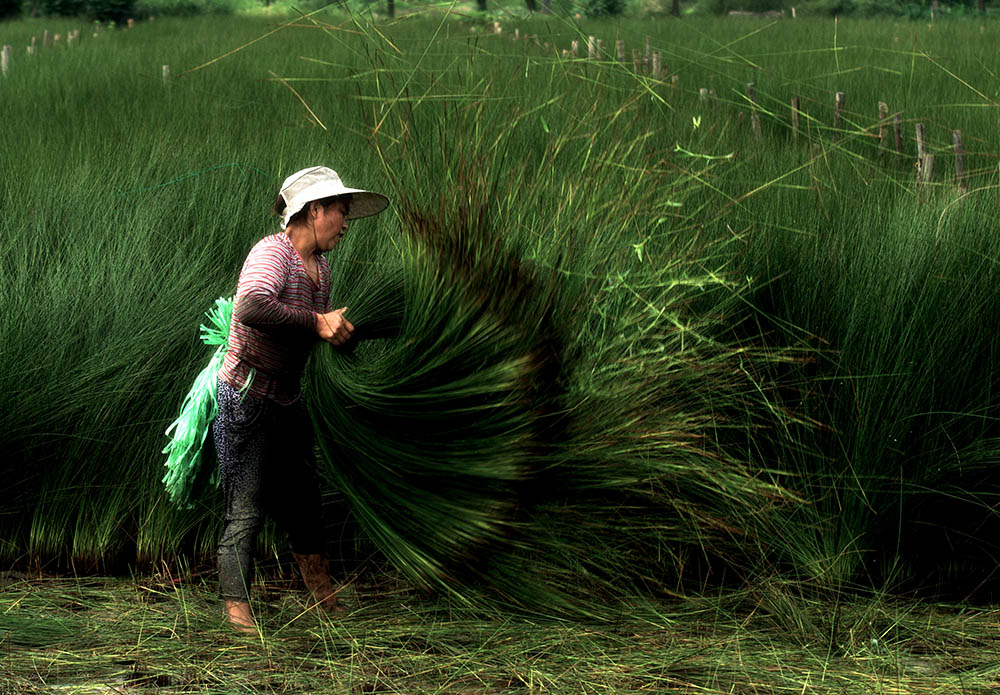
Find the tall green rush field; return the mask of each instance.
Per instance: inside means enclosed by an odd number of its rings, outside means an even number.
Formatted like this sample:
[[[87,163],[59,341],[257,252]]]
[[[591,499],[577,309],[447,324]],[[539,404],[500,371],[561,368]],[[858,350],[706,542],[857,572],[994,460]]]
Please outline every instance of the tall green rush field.
[[[346,353],[320,346],[306,378],[329,500],[346,499],[362,536],[412,581],[478,601],[479,587],[517,605],[593,613],[604,598],[684,590],[686,579],[779,572],[822,586],[942,575],[913,561],[932,542],[942,550],[989,518],[994,450],[995,261],[988,211],[995,206],[993,97],[975,78],[995,73],[977,26],[739,21],[576,25],[560,19],[523,21],[530,45],[438,13],[375,26],[328,14],[283,27],[257,20],[156,21],[18,59],[3,82],[3,317],[0,322],[6,493],[0,532],[4,559],[108,567],[211,553],[219,531],[220,500],[209,490],[191,512],[171,509],[161,488],[163,432],[209,353],[197,340],[197,326],[216,297],[233,291],[240,262],[257,238],[277,228],[266,212],[278,182],[291,171],[322,161],[353,184],[390,193],[393,213],[355,223],[333,260],[336,302],[373,336]],[[939,163],[930,192],[914,192],[912,143],[901,159],[876,142],[878,100],[926,126]],[[647,32],[677,81],[632,74],[631,65],[571,59],[560,50],[592,33],[638,46]],[[958,202],[948,182],[947,135],[963,129],[973,192]],[[793,95],[803,99],[802,131],[793,139],[785,106]],[[755,82],[763,135],[754,138],[745,83]],[[941,498],[960,501],[967,518],[941,518]],[[838,129],[831,128],[834,91],[849,95]],[[41,25],[3,24],[22,45]],[[956,571],[985,566],[974,542]]]
[[[725,143],[745,156],[716,179],[722,203],[715,226],[734,230],[746,240],[745,272],[762,282],[752,301],[769,332],[795,326],[801,341],[815,350],[813,361],[797,374],[804,389],[791,397],[799,415],[824,424],[797,437],[800,447],[789,459],[802,475],[812,505],[788,527],[797,568],[812,580],[947,589],[960,598],[989,587],[995,558],[996,438],[996,226],[990,211],[997,203],[996,142],[991,115],[996,107],[995,66],[984,57],[995,26],[815,22],[782,33],[781,50],[741,52],[746,61],[761,65],[746,80],[755,82],[764,136],[759,144],[743,126],[744,145]],[[925,125],[928,152],[936,159],[932,182],[916,189],[916,124]],[[879,143],[879,100],[901,114],[903,149],[897,156],[891,126],[885,143]],[[958,196],[952,131],[963,132],[967,196]],[[797,137],[790,130],[791,97],[800,97],[803,112]],[[846,108],[834,130],[834,92],[845,93]]]

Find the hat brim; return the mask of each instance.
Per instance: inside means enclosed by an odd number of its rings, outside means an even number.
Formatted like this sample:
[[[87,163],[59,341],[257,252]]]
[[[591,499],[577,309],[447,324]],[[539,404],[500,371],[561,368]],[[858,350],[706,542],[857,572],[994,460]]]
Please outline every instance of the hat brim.
[[[352,220],[372,216],[380,213],[388,207],[389,201],[387,197],[381,194],[369,191],[354,189],[346,189],[341,195],[351,195],[351,201],[349,211],[346,219]]]

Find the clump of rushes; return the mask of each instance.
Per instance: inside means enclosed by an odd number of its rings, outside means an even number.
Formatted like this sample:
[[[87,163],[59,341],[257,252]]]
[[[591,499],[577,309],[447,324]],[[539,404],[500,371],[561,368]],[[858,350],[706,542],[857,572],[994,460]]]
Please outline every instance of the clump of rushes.
[[[801,486],[815,503],[789,523],[788,550],[798,553],[795,564],[804,577],[834,586],[855,580],[953,592],[956,597],[998,588],[987,572],[972,570],[993,565],[997,521],[994,509],[1000,489],[995,463],[1000,457],[995,370],[1000,354],[995,337],[999,246],[996,236],[983,232],[982,221],[996,201],[995,191],[981,190],[960,201],[947,188],[919,206],[909,194],[893,193],[899,186],[891,181],[867,184],[873,191],[824,214],[819,209],[798,221],[807,234],[789,234],[772,227],[754,236],[746,259],[762,273],[782,268],[786,275],[759,292],[757,300],[777,318],[823,339],[816,361],[797,375],[808,388],[799,409],[832,426],[801,433],[802,449],[785,459],[801,474]]]

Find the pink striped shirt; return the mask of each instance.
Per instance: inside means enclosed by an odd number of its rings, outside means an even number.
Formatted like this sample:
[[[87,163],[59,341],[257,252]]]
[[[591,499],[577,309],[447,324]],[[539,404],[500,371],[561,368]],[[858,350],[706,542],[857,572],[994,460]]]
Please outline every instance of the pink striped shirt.
[[[248,393],[259,398],[268,398],[282,404],[292,402],[299,395],[302,376],[310,351],[319,338],[314,330],[315,314],[329,312],[329,264],[323,256],[318,257],[320,285],[309,276],[299,255],[283,231],[261,239],[248,254],[240,274],[231,324],[228,347],[219,376],[238,390],[249,381]]]

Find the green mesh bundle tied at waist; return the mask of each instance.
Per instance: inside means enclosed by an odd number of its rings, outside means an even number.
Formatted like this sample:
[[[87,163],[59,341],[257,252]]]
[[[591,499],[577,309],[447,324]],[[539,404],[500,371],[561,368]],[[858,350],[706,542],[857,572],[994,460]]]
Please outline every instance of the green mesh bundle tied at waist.
[[[217,347],[207,366],[199,373],[184,400],[178,418],[167,428],[166,435],[171,438],[162,453],[169,455],[166,464],[167,471],[162,480],[172,502],[182,508],[192,508],[191,499],[200,480],[204,480],[203,467],[211,464],[203,462],[202,450],[212,422],[218,410],[217,397],[217,376],[222,366],[228,343],[230,324],[234,303],[234,297],[216,299],[214,308],[205,313],[210,323],[201,325],[201,339],[205,344]],[[208,483],[218,485],[218,471],[213,469],[208,477]]]

